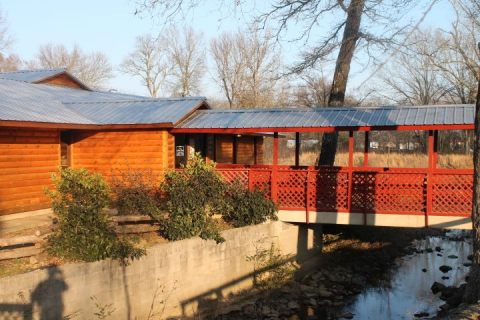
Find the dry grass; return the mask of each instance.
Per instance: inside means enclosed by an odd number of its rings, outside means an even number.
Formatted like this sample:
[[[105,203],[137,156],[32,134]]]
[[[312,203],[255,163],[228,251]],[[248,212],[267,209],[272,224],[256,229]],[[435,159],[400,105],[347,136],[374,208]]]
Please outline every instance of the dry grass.
[[[428,156],[424,154],[394,153],[387,153],[369,152],[369,166],[376,167],[387,167],[410,168],[423,168],[427,167],[428,161]],[[471,155],[453,154],[448,154],[446,155],[439,155],[438,160],[438,166],[442,168],[453,168],[457,169],[472,168],[473,160]],[[318,157],[318,153],[314,152],[305,152],[301,154],[300,161],[300,165],[313,166],[316,164]],[[346,166],[348,163],[348,153],[344,152],[340,153],[337,153],[335,160],[335,166]],[[363,153],[359,152],[355,152],[354,157],[354,166],[359,166],[363,165]],[[294,162],[294,156],[288,156],[280,157],[279,163],[285,165],[292,165]]]

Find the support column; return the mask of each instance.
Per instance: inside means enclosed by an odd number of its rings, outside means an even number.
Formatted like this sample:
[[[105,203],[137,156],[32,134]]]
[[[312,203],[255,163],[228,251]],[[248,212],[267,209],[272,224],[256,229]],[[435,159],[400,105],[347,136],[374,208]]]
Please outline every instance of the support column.
[[[271,197],[274,202],[278,202],[278,187],[277,182],[278,160],[278,151],[279,145],[278,132],[274,132],[273,145],[273,156],[271,178]]]
[[[295,134],[295,165],[296,167],[300,166],[300,134],[301,133],[297,132]]]
[[[348,148],[349,152],[348,161],[348,197],[347,208],[349,213],[351,213],[351,209],[353,180],[353,166],[354,144],[354,140],[353,131],[349,131]]]
[[[437,164],[437,160],[438,156],[437,153],[438,135],[438,131],[434,130],[429,130],[428,135],[428,159],[427,182],[427,205],[425,215],[425,227],[429,226],[428,216],[432,214],[433,210],[433,177]]]
[[[279,143],[278,132],[276,132],[274,133],[273,144],[273,163],[271,163],[275,166],[278,165],[278,153]]]
[[[238,146],[238,141],[236,133],[234,136],[233,134],[233,144],[232,151],[233,153],[232,158],[232,162],[233,164],[237,164],[237,160]]]
[[[370,166],[369,165],[368,163],[369,159],[368,160],[369,152],[369,131],[365,131],[364,142],[364,162],[363,166],[366,167]]]
[[[255,136],[253,138],[254,143],[253,154],[253,164],[256,165],[258,164],[258,159],[257,161],[258,156],[257,147],[258,142],[258,138],[259,137]]]

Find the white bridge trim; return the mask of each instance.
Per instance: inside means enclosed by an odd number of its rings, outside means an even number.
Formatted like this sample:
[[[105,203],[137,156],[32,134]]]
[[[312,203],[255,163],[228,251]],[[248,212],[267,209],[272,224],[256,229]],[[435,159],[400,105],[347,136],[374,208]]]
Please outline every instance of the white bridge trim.
[[[308,223],[329,224],[355,225],[379,226],[421,228],[425,226],[425,216],[421,215],[395,214],[371,214],[340,212],[318,212],[310,211],[308,214]],[[452,216],[434,216],[432,215],[428,217],[428,227],[442,229],[455,229],[472,230],[472,223],[470,217]],[[306,211],[280,210],[278,213],[279,220],[286,222],[307,223],[306,219],[307,217]]]

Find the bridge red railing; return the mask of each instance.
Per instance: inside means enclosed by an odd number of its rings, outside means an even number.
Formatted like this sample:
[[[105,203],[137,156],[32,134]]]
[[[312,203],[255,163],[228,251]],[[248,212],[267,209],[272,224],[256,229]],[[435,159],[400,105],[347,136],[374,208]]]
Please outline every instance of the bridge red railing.
[[[218,165],[217,170],[228,182],[237,179],[250,189],[257,188],[266,191],[267,195],[277,202],[281,210],[300,210],[322,212],[350,212],[367,213],[428,215],[447,216],[470,216],[472,203],[473,179],[473,170],[445,169],[430,170],[426,168],[418,169],[358,167],[319,167],[261,166],[227,165]]]

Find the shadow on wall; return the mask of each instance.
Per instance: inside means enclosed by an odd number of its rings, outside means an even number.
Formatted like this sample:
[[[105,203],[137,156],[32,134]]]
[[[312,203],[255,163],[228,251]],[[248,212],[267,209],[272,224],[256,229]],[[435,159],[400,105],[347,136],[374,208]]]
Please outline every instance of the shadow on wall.
[[[257,276],[270,270],[272,266],[268,266],[253,271],[241,277],[237,278],[211,290],[202,293],[185,300],[181,301],[182,316],[185,318],[191,318],[190,314],[194,314],[193,318],[202,317],[223,309],[228,307],[230,297],[235,299],[235,294],[226,295],[225,293],[242,283],[253,279]],[[295,261],[301,264],[301,268],[295,272],[294,278],[301,277],[308,273],[308,271],[315,267],[317,262],[316,259],[309,258],[320,257],[319,253],[321,253],[323,240],[323,229],[321,224],[314,224],[292,223],[298,227],[296,255],[290,257],[283,262],[286,263]],[[172,320],[177,318],[167,318]]]
[[[63,297],[64,292],[68,290],[68,286],[64,280],[62,271],[56,267],[51,267],[47,269],[48,277],[37,286],[31,293],[30,298],[30,302],[26,301],[24,303],[10,304],[4,304],[0,303],[0,319],[20,319],[29,320],[33,319],[33,312],[38,313],[38,320],[50,320],[63,319],[64,308]],[[20,300],[25,300],[24,295],[20,294],[19,295]]]

